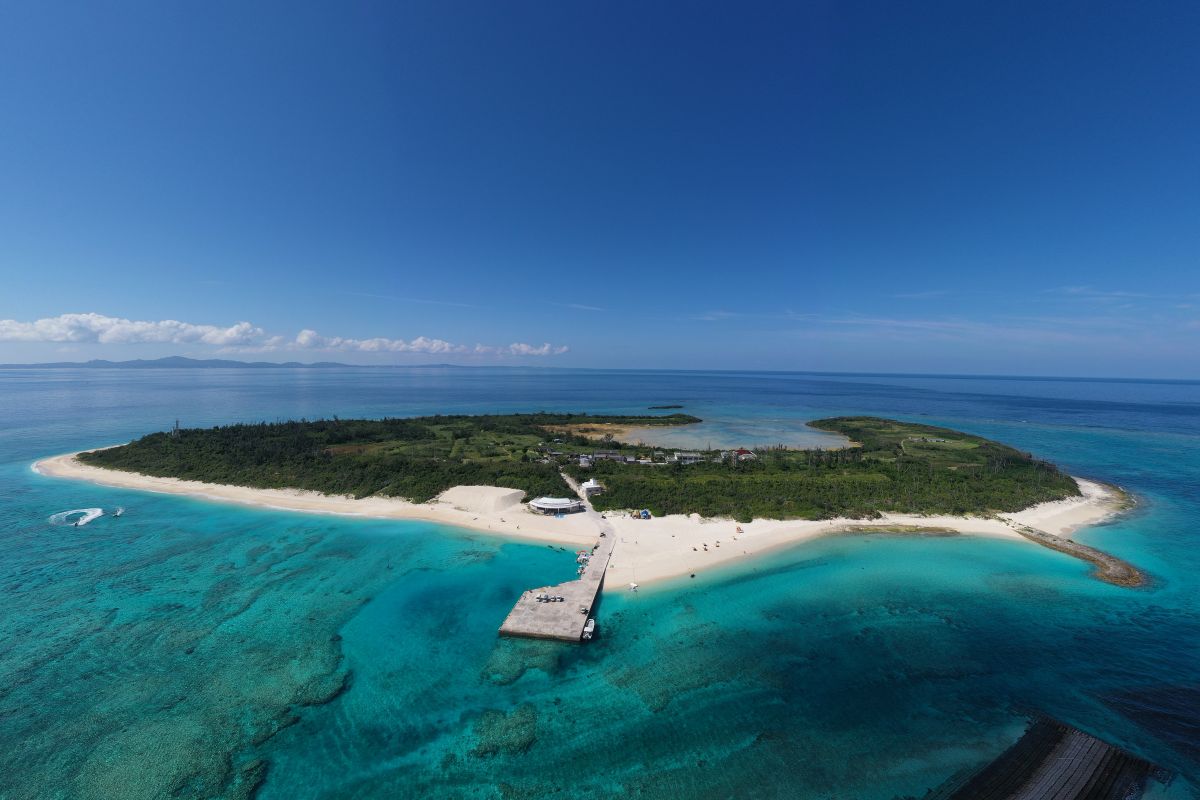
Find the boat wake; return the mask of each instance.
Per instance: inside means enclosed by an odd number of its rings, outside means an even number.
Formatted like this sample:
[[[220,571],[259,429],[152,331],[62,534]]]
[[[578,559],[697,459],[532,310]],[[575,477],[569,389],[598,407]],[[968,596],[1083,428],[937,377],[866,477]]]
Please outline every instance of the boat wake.
[[[103,515],[103,509],[99,508],[85,508],[59,512],[50,516],[48,520],[50,524],[54,525],[79,527],[89,523]]]

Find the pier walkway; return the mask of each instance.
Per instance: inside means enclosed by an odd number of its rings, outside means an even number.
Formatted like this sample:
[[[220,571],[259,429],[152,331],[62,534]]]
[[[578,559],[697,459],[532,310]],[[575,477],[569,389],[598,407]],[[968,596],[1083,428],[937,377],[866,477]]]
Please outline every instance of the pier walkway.
[[[592,556],[583,573],[578,579],[555,585],[531,589],[524,592],[499,629],[500,635],[579,642],[603,585],[604,576],[617,538],[611,524],[593,509],[587,497],[569,477],[563,476],[584,502],[587,516],[597,524],[598,542],[593,548]],[[537,602],[538,594],[564,597],[563,602]]]
[[[1051,719],[1042,718],[1035,721],[1020,740],[986,766],[968,777],[950,782],[926,797],[932,800],[1134,800],[1141,797],[1147,778],[1155,770],[1150,764],[1081,731]]]

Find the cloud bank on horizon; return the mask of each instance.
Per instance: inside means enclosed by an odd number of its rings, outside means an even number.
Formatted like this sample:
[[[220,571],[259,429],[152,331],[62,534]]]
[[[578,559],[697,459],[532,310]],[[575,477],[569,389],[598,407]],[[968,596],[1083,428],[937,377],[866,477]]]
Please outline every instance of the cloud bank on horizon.
[[[272,334],[250,322],[242,321],[226,327],[169,320],[132,320],[95,313],[69,313],[27,322],[0,318],[0,342],[121,345],[140,344],[196,345],[214,347],[221,353],[242,352],[306,351],[491,356],[495,357],[516,356],[538,357],[560,355],[568,351],[568,346],[545,343],[539,345],[517,342],[505,345],[463,344],[422,336],[407,340],[387,337],[357,338],[323,336],[311,329],[303,329],[294,337]]]

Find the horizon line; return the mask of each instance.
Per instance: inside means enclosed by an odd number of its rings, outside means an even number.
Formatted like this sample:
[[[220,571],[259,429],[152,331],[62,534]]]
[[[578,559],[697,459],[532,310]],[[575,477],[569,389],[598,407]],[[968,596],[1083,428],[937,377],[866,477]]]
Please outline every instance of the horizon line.
[[[346,368],[355,369],[403,369],[426,368],[457,369],[517,369],[551,371],[637,372],[676,373],[768,374],[855,377],[973,379],[1079,382],[1102,382],[1200,384],[1200,378],[1172,378],[1150,377],[1026,375],[1006,373],[957,373],[760,369],[705,368],[688,369],[645,367],[632,368],[610,367],[571,367],[550,365],[458,364],[439,362],[423,364],[357,364],[333,361],[303,362],[244,361],[235,359],[197,358],[186,356],[166,356],[153,359],[129,359],[118,361],[106,359],[91,359],[87,361],[0,363],[0,370],[26,369],[137,368],[132,366],[140,363],[149,365],[165,361],[187,361],[200,365],[218,362],[241,365],[241,368],[314,369]],[[164,366],[158,369],[194,369],[198,366]],[[224,368],[220,366],[207,366],[211,369]]]

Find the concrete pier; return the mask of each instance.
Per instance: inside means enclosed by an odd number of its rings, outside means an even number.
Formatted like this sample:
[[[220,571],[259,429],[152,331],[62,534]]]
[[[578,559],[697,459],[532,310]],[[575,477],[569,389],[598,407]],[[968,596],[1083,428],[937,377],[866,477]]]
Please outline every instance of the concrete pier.
[[[597,542],[584,572],[578,579],[559,584],[527,590],[521,596],[499,629],[500,635],[577,642],[582,640],[583,631],[597,601],[616,540],[615,531],[607,521],[597,513],[569,478],[568,482],[579,493],[585,504],[587,513],[597,524]],[[536,597],[540,594],[564,597],[562,602],[537,602]]]
[[[930,800],[1134,800],[1142,795],[1147,778],[1154,769],[1150,764],[1081,731],[1051,719],[1043,718],[1035,721],[1020,740],[993,761],[973,774],[948,783],[927,796]]]

